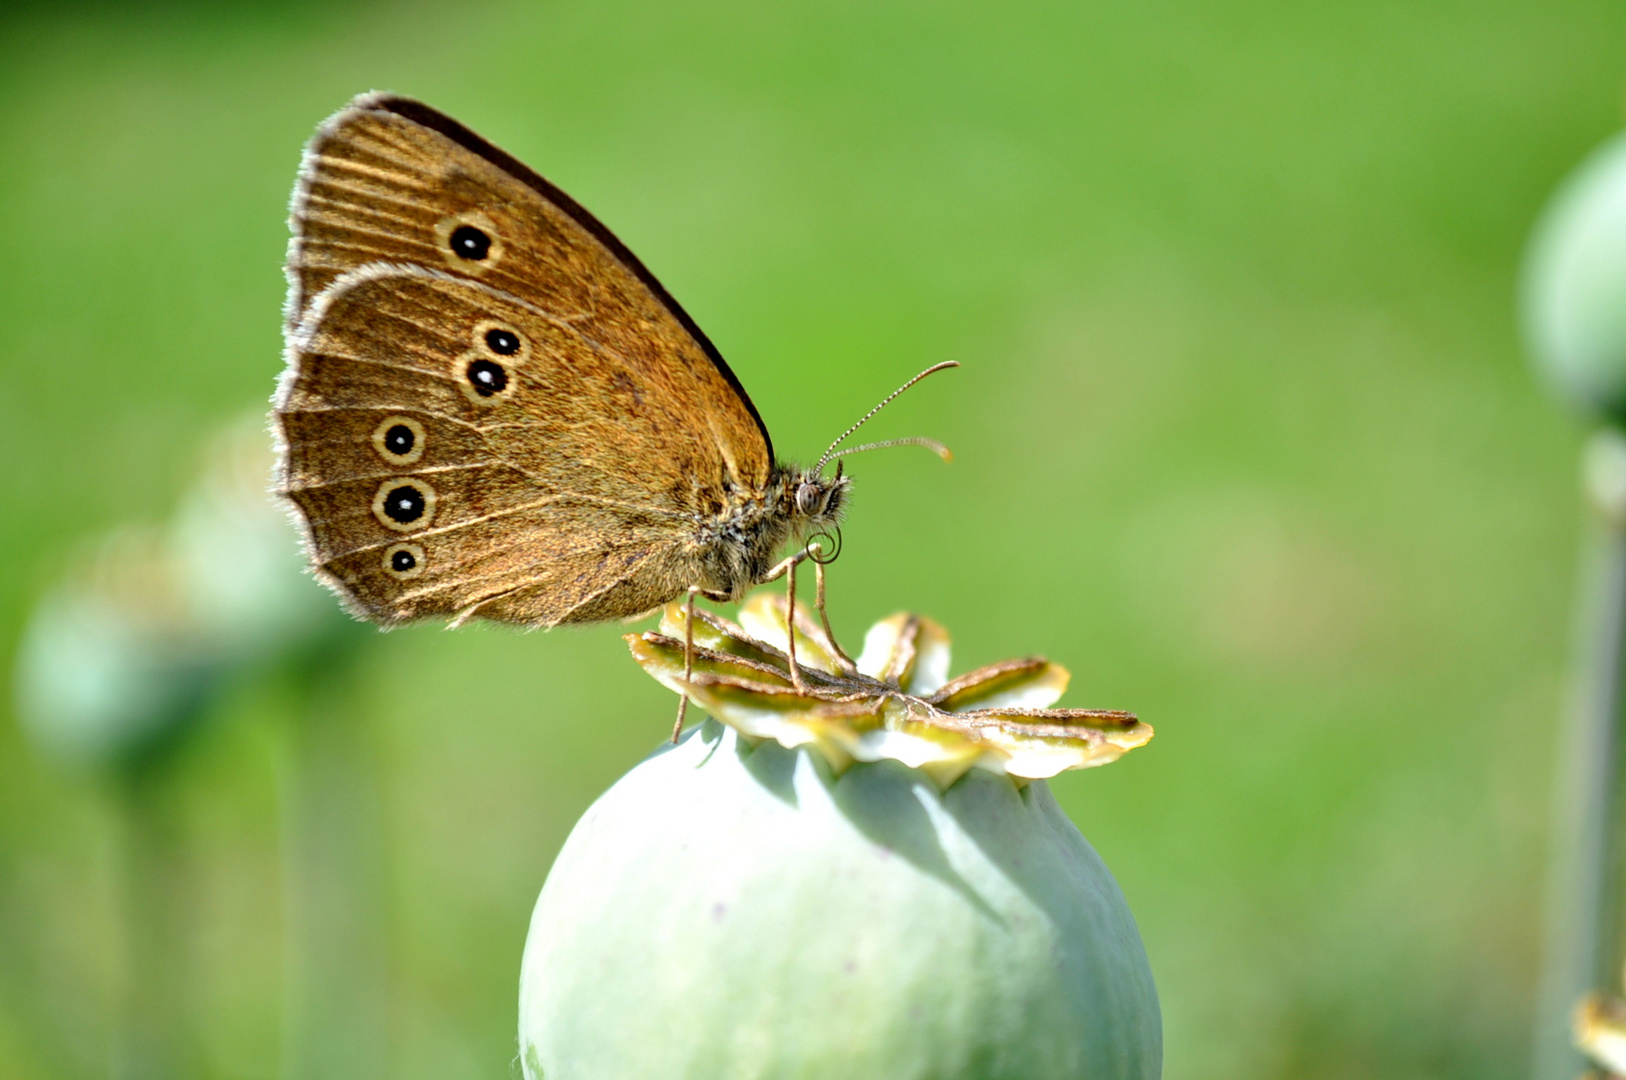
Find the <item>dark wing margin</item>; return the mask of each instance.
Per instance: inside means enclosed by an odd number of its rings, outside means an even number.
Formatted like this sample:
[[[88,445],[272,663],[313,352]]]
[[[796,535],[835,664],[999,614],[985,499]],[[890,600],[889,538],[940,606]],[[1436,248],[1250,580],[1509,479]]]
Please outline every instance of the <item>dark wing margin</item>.
[[[495,146],[460,123],[417,100],[386,93],[375,93],[357,98],[350,107],[378,109],[391,112],[439,133],[525,184],[561,210],[608,249],[648,289],[694,339],[747,408],[764,441],[770,465],[776,461],[769,432],[752,399],[716,347],[646,266],[603,224],[575,200],[519,160]]]

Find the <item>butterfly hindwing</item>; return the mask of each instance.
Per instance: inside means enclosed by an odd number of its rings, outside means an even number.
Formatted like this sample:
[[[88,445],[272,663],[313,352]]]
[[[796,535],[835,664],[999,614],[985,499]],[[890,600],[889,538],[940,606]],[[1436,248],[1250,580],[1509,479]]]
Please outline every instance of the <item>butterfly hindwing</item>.
[[[631,615],[657,605],[694,579],[695,525],[720,507],[726,484],[744,485],[720,440],[691,418],[693,387],[685,369],[647,371],[532,304],[479,282],[411,265],[374,264],[330,282],[290,340],[289,367],[275,413],[285,447],[281,490],[302,510],[315,565],[364,615],[387,623],[428,616],[486,617],[541,625]]]

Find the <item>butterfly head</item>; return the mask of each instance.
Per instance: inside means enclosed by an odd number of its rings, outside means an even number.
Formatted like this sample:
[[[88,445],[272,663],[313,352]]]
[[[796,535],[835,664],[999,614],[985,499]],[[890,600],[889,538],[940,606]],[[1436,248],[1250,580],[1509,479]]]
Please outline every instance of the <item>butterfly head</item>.
[[[844,505],[850,479],[844,475],[843,463],[838,462],[835,473],[827,477],[812,469],[801,471],[794,481],[794,518],[803,531],[809,533],[838,524]]]

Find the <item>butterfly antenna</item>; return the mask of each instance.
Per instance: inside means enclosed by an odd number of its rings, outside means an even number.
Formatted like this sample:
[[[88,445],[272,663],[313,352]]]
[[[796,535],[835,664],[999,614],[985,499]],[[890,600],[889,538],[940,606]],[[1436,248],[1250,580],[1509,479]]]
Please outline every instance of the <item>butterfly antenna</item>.
[[[840,444],[897,397],[929,375],[942,370],[960,366],[958,362],[950,360],[938,363],[920,372],[886,397],[833,441],[811,471],[816,475],[821,474],[824,466],[837,455],[835,451]],[[849,453],[864,449],[872,449],[884,445],[918,444],[923,445],[931,444],[931,440],[893,440],[885,443],[871,444],[845,452]],[[939,444],[934,444],[942,456],[948,451]]]
[[[878,441],[844,449],[828,456],[831,461],[850,455],[875,449],[905,445],[916,445],[928,448],[946,462],[953,461],[952,452],[943,444],[936,440],[924,437],[909,437]]]

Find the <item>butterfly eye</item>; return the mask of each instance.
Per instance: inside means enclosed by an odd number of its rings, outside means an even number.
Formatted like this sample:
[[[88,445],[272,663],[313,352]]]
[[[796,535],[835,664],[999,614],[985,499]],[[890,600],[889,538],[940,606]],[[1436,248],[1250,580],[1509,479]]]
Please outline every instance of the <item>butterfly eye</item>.
[[[508,374],[502,365],[487,359],[476,359],[469,364],[466,370],[466,376],[471,387],[480,397],[487,398],[502,392],[508,386]]]
[[[803,482],[798,488],[796,496],[797,511],[804,516],[810,516],[816,512],[819,507],[821,497],[819,489],[815,484]]]
[[[466,224],[458,227],[451,233],[450,244],[453,252],[461,258],[473,261],[480,261],[486,259],[492,244],[491,237],[479,228]]]

